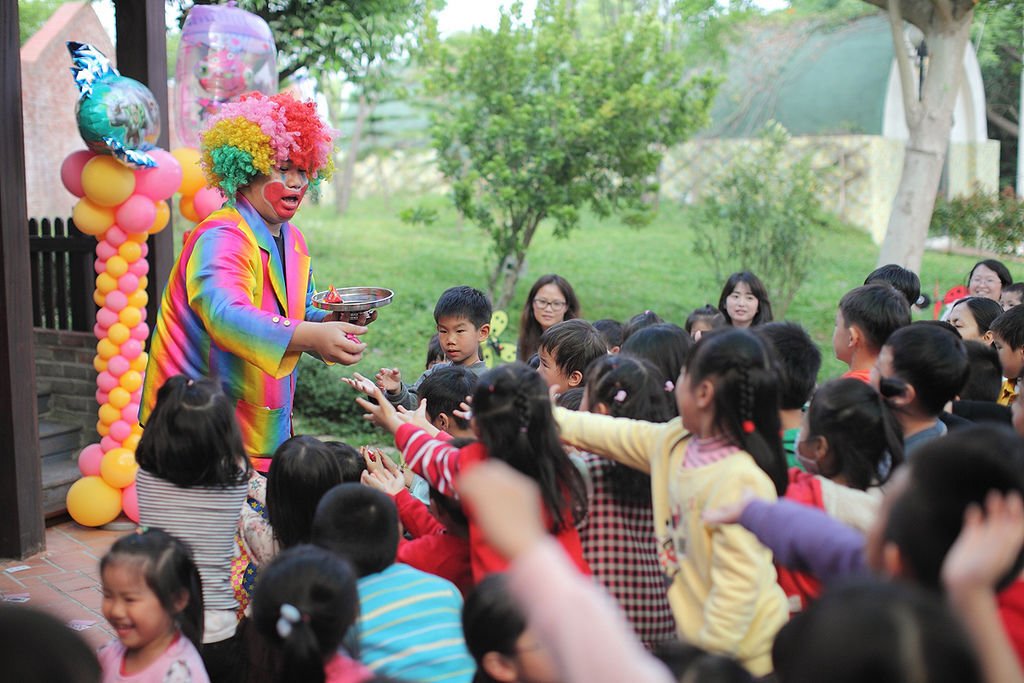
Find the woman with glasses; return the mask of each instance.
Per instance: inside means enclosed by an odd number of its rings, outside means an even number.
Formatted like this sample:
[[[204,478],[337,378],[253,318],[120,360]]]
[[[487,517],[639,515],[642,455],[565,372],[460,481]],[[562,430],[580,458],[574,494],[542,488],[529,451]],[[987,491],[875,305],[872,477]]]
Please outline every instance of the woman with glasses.
[[[528,362],[537,352],[539,339],[543,332],[556,323],[579,317],[580,306],[574,290],[568,281],[556,274],[548,274],[539,278],[531,288],[521,316],[517,355],[518,360]]]

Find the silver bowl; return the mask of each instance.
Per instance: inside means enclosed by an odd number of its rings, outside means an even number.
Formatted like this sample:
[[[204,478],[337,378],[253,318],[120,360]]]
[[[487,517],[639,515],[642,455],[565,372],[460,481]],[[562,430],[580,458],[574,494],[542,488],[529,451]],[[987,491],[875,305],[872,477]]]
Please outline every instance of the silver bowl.
[[[328,291],[317,292],[312,297],[312,303],[314,307],[334,312],[348,313],[351,319],[355,319],[361,313],[365,313],[390,304],[395,293],[390,289],[377,287],[343,287],[336,290],[342,298],[342,302],[334,303],[325,301]]]

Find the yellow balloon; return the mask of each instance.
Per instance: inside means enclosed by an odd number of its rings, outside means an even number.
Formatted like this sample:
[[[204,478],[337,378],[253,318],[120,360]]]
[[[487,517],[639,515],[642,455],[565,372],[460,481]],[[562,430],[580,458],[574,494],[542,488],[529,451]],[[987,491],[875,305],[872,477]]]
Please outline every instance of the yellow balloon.
[[[113,225],[116,216],[113,209],[99,205],[86,198],[81,198],[74,206],[72,214],[73,221],[80,231],[88,235],[97,236],[101,234]]]
[[[182,169],[182,180],[178,189],[179,193],[190,196],[195,194],[198,190],[206,186],[206,181],[200,164],[201,156],[199,150],[189,147],[183,147],[171,151],[172,156],[179,162]]]
[[[129,329],[136,327],[142,320],[142,313],[140,308],[128,305],[119,312],[119,321]]]
[[[139,284],[138,286],[140,290],[146,290],[148,283],[148,276],[141,276],[139,279]]]
[[[138,466],[135,460],[134,454],[131,450],[122,447],[113,449],[104,454],[100,466],[100,472],[103,479],[106,483],[118,489],[125,488],[134,482]]]
[[[107,258],[104,274],[116,279],[125,274],[128,270],[128,264],[124,258],[119,255],[114,255]]]
[[[152,224],[146,233],[141,233],[144,238],[147,234],[155,234],[161,231],[169,224],[170,216],[170,209],[166,200],[156,201],[156,216]]]
[[[141,371],[129,370],[122,374],[119,380],[120,387],[121,387],[128,392],[134,392],[140,388],[143,380]]]
[[[141,435],[134,433],[134,425],[133,428],[133,433],[126,438],[123,443],[123,447],[133,452],[137,450],[138,445]]]
[[[126,342],[130,337],[130,329],[122,323],[118,322],[113,324],[108,329],[108,340],[119,347]]]
[[[140,288],[128,296],[128,305],[140,309],[145,308],[148,303],[148,294],[144,288]]]
[[[117,289],[117,279],[109,273],[105,272],[99,274],[96,279],[96,289],[101,293],[105,295]],[[110,257],[113,258],[120,258],[118,257]]]
[[[141,257],[141,247],[139,243],[128,240],[121,244],[118,250],[118,255],[128,264],[135,262]],[[109,272],[109,262],[108,260],[107,268],[107,272]]]
[[[105,403],[98,408],[99,421],[109,426],[121,418],[120,410],[109,403]]]
[[[95,527],[104,525],[114,520],[121,511],[121,494],[120,490],[106,483],[101,476],[88,476],[80,479],[73,484],[66,495],[66,505],[69,513],[76,522],[84,526]]]
[[[148,357],[147,353],[144,352],[130,362],[130,369],[140,373],[144,372],[146,368]]]
[[[193,199],[193,195],[183,195],[179,202],[179,211],[185,219],[194,223],[199,223],[199,218],[194,207]]]
[[[101,437],[109,435],[109,425],[104,423],[101,421],[97,421],[96,428],[97,432]]]
[[[105,293],[101,292],[99,289],[94,290],[93,299],[95,304],[99,307],[103,307],[105,304]]]
[[[131,393],[122,387],[118,386],[110,390],[108,397],[108,403],[119,410],[127,406],[131,401]]]
[[[118,345],[113,343],[110,339],[105,338],[98,341],[97,346],[97,354],[103,359],[108,361],[119,353]]]
[[[83,168],[81,180],[83,189],[87,198],[100,206],[113,207],[118,206],[131,196],[135,188],[135,176],[133,171],[110,156],[100,155],[89,160]]]
[[[148,238],[148,233],[127,233],[128,240],[140,244],[145,242]]]
[[[132,436],[141,437],[142,433],[143,433],[144,429],[140,423],[134,423],[131,428],[132,432]]]

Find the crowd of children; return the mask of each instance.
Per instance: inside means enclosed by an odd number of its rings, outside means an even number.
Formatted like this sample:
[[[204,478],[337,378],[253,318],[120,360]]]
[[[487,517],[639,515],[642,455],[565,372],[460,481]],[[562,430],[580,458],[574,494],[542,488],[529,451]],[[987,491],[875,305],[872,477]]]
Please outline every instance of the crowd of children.
[[[489,683],[728,681],[1024,681],[1024,397],[1016,386],[1024,370],[1024,307],[1004,265],[984,260],[968,275],[969,296],[951,306],[944,321],[910,321],[921,291],[918,276],[895,265],[879,268],[837,302],[831,352],[850,368],[841,378],[819,378],[823,354],[795,321],[773,321],[768,286],[748,271],[730,276],[715,307],[700,306],[679,326],[648,309],[625,321],[588,321],[570,284],[555,274],[538,279],[523,309],[518,362],[488,369],[480,359],[492,312],[487,296],[465,285],[443,291],[434,310],[437,350],[413,384],[395,367],[344,378],[369,419],[392,436],[397,454],[296,435],[277,446],[265,475],[252,468],[232,403],[215,380],[172,376],[160,388],[138,449],[140,529],[116,542],[102,562],[103,612],[118,637],[80,670],[101,673],[103,681],[440,681]],[[0,633],[15,621],[0,610]]]

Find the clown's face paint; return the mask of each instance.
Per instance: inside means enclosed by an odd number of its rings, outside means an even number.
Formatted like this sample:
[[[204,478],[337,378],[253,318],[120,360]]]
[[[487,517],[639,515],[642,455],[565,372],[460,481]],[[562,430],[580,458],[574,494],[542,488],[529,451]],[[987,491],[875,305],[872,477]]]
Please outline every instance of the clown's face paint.
[[[270,226],[279,225],[291,219],[301,204],[309,184],[306,172],[288,163],[280,163],[272,171],[270,175],[259,175],[248,187],[241,189],[242,193]]]

